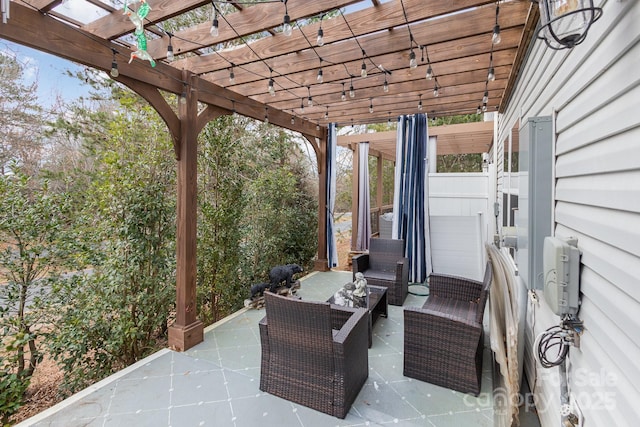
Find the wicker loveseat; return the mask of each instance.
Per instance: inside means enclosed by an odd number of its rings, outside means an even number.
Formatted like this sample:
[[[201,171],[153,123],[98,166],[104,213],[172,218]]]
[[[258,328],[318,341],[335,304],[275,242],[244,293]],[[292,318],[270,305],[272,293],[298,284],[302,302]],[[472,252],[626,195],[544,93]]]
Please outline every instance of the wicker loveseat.
[[[339,418],[345,417],[368,376],[368,336],[369,318],[366,309],[332,306],[328,303],[293,299],[265,292],[266,315],[259,323],[262,351],[260,389],[266,392]],[[343,315],[350,311],[350,316]]]
[[[352,260],[354,281],[356,272],[362,272],[368,284],[387,287],[388,303],[393,305],[400,306],[403,304],[408,292],[408,277],[409,271],[408,260],[404,255],[404,240],[400,239],[387,239],[375,238],[370,240],[368,253],[355,256]]]
[[[480,392],[483,355],[483,326],[482,321],[492,277],[491,263],[487,263],[483,282],[452,276],[432,274],[429,279],[430,295],[422,308],[408,307],[404,309],[404,375],[413,378],[477,396]]]

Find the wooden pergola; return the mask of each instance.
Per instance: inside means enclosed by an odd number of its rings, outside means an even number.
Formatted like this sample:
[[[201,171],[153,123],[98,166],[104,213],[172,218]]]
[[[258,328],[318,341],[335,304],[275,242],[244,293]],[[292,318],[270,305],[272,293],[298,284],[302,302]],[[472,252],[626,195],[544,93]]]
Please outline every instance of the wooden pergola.
[[[390,117],[421,112],[439,116],[473,113],[479,110],[500,111],[509,98],[537,21],[537,7],[528,1],[437,0],[428,2],[417,0],[306,0],[254,1],[146,0],[151,9],[142,21],[148,52],[157,65],[136,58],[129,64],[130,54],[136,50],[135,27],[125,9],[135,16],[141,1],[95,0],[10,0],[6,24],[0,21],[0,37],[109,73],[115,62],[119,75],[113,78],[143,96],[161,115],[173,139],[178,174],[177,255],[177,317],[169,332],[169,345],[183,351],[203,340],[203,327],[196,314],[196,260],[197,136],[207,122],[221,115],[236,113],[295,131],[309,140],[316,153],[320,177],[317,269],[326,269],[326,192],[323,165],[326,158],[327,125],[332,121],[341,125],[386,122]],[[172,32],[177,18],[192,11],[198,12],[202,22]],[[162,92],[176,94],[183,101],[170,106]],[[497,23],[502,41],[498,44],[491,37]],[[168,45],[172,45],[175,60],[168,60]],[[290,35],[283,24],[286,18],[293,28]],[[88,11],[83,15],[70,13],[81,7]],[[217,22],[217,36],[212,30],[212,23]],[[410,58],[415,57],[415,67],[410,67]],[[431,68],[431,79],[425,78]]]

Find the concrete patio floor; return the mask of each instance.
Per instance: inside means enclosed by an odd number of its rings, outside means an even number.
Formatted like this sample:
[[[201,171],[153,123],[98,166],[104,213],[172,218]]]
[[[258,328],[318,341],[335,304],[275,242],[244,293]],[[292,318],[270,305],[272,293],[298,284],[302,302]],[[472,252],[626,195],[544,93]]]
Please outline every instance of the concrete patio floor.
[[[403,376],[403,307],[389,306],[389,318],[380,318],[374,326],[373,346],[369,350],[369,377],[345,419],[341,420],[259,391],[260,345],[258,322],[264,315],[264,310],[244,309],[207,328],[203,342],[183,354],[165,349],[92,386],[34,417],[23,422],[18,426],[168,426],[172,427],[193,426],[305,426],[364,426],[387,425],[412,426],[493,426],[491,356],[485,347],[482,390],[478,398],[412,379]],[[304,299],[326,300],[342,285],[351,280],[351,272],[312,273],[304,278],[298,294]],[[409,294],[404,306],[421,306],[426,297]]]

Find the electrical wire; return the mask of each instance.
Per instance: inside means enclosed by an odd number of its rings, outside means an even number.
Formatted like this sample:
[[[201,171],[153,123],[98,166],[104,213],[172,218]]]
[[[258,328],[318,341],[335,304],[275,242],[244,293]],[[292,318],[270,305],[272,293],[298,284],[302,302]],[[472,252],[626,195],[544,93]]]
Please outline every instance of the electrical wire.
[[[569,350],[569,343],[564,339],[567,335],[567,331],[560,326],[556,325],[549,328],[537,336],[534,345],[534,355],[537,361],[545,368],[549,368],[561,365],[566,358]]]

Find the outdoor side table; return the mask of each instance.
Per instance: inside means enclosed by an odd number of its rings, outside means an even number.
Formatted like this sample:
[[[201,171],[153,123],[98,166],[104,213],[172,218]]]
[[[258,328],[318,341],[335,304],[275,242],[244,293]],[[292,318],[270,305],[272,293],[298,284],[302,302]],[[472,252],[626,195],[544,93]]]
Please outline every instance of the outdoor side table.
[[[369,349],[372,345],[372,332],[373,324],[377,321],[380,316],[387,317],[388,315],[387,288],[382,286],[367,285],[367,296],[360,298],[356,297],[352,298],[336,298],[334,294],[326,301],[332,304],[344,307],[361,308],[359,307],[366,308],[369,314]]]

